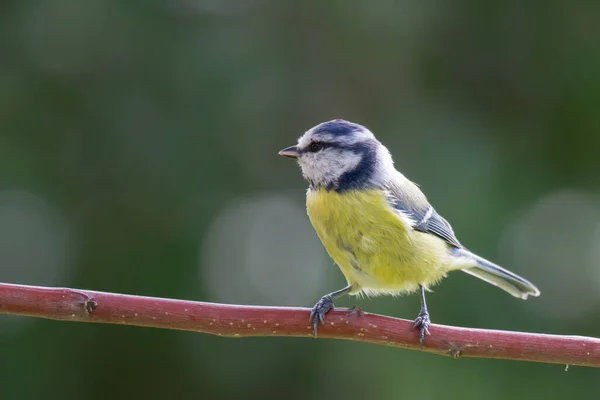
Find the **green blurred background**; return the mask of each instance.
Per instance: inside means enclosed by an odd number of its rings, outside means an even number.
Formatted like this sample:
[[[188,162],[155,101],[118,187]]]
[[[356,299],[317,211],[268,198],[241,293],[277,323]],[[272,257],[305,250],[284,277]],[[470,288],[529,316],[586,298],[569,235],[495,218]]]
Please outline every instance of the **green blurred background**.
[[[321,247],[304,213],[305,185],[295,164],[276,155],[314,124],[338,117],[368,125],[391,151],[400,170],[420,184],[440,213],[450,219],[461,241],[471,249],[527,277],[541,288],[542,296],[523,302],[465,274],[454,273],[428,297],[433,322],[474,327],[600,336],[600,44],[600,2],[566,1],[381,1],[173,0],[169,1],[65,0],[45,1],[5,0],[0,5],[0,281],[232,303],[311,306],[324,294],[344,285],[343,278]],[[427,354],[346,341],[275,338],[227,339],[192,333],[130,327],[81,324],[0,316],[0,399],[212,398],[361,399],[431,398],[484,399],[535,399],[600,398],[600,373],[592,369],[497,360],[449,359]],[[417,295],[400,298],[343,299],[337,304],[410,319],[419,311]]]

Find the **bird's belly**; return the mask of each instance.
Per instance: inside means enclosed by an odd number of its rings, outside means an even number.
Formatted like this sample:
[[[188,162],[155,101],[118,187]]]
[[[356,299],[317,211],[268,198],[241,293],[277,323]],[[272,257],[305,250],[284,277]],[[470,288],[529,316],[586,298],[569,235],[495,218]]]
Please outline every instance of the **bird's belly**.
[[[445,275],[435,251],[428,251],[432,246],[445,246],[438,239],[415,231],[402,220],[388,204],[382,192],[378,191],[349,191],[342,194],[322,189],[308,192],[307,200],[307,210],[311,221],[325,248],[344,274],[349,284],[355,286],[353,292],[361,291],[370,294],[389,293],[394,294],[416,290],[419,284],[427,285],[435,282]]]

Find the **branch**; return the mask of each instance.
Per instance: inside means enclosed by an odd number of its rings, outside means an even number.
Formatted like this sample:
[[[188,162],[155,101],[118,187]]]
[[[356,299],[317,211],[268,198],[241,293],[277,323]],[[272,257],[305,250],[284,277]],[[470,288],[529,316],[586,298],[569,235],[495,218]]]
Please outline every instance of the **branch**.
[[[141,326],[201,332],[226,337],[277,336],[312,337],[312,327],[308,320],[310,310],[305,308],[250,306],[219,304],[128,295],[64,288],[53,288],[6,284],[0,283],[0,314],[22,315],[60,320]],[[432,324],[429,328],[431,336],[426,337],[422,351],[459,358],[460,357],[496,358],[573,365],[600,367],[600,339],[590,337],[553,335],[464,328]],[[412,321],[336,308],[328,313],[324,325],[319,327],[319,337],[352,340],[415,350],[419,349],[417,334]]]

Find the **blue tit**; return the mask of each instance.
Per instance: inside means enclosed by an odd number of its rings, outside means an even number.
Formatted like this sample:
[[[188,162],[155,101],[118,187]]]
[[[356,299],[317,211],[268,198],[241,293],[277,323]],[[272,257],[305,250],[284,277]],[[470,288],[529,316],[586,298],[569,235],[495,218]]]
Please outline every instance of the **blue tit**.
[[[419,340],[421,344],[430,324],[430,319],[425,299],[425,292],[447,275],[448,271],[461,270],[500,288],[518,298],[525,299],[529,296],[538,296],[541,292],[529,281],[471,252],[461,245],[448,222],[436,212],[420,189],[395,168],[391,154],[366,127],[340,119],[336,119],[315,126],[298,139],[298,144],[281,150],[279,154],[297,161],[309,186],[306,200],[308,216],[320,240],[347,280],[347,286],[324,296],[313,307],[310,318],[316,335],[319,321],[323,322],[325,314],[334,307],[334,299],[342,294],[393,295],[419,291],[421,303],[420,311],[414,323],[415,328],[419,328]]]

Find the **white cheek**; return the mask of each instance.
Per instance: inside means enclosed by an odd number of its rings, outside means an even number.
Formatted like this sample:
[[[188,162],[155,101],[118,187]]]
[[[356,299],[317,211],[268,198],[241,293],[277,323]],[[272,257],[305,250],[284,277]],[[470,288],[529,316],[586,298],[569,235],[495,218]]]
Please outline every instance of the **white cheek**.
[[[305,154],[300,161],[300,165],[304,176],[309,180],[317,184],[326,185],[330,183],[335,182],[345,173],[352,170],[358,166],[362,158],[361,156],[350,152],[344,152],[332,150],[324,150],[326,151],[313,154]]]
[[[323,163],[322,167],[326,170],[331,174],[337,178],[344,173],[352,170],[356,168],[359,164],[363,156],[348,152],[332,152],[332,154],[329,154],[327,158],[323,157]]]
[[[318,170],[318,166],[312,154],[305,154],[299,161],[300,166],[302,170],[303,176],[307,179],[314,181],[317,180],[318,175],[319,171]]]

